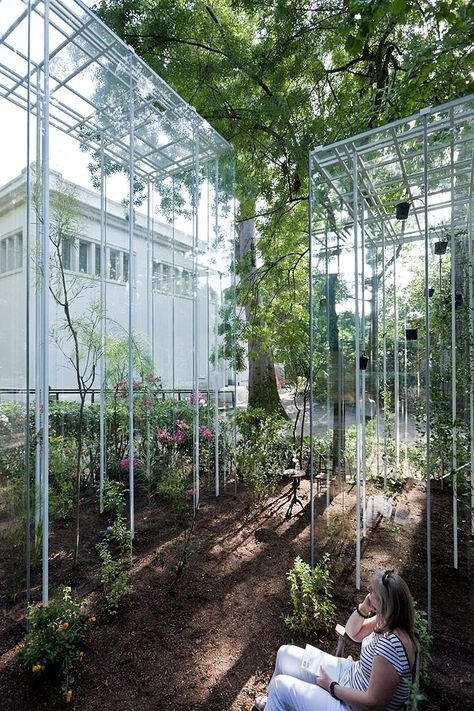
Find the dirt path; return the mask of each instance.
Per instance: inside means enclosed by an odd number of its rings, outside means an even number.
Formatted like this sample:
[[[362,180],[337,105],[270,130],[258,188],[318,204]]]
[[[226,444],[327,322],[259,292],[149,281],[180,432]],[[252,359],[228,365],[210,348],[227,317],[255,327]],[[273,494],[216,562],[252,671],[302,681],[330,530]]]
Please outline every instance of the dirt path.
[[[169,593],[173,577],[164,561],[174,554],[175,532],[165,507],[144,511],[137,527],[137,555],[130,592],[117,618],[110,620],[100,617],[87,646],[80,679],[69,707],[83,711],[133,710],[242,711],[250,709],[253,697],[267,686],[277,648],[290,637],[280,616],[289,609],[286,573],[296,555],[309,556],[309,482],[303,481],[301,490],[306,510],[285,521],[286,502],[275,497],[256,518],[243,491],[235,498],[225,496],[218,500],[204,497],[192,545],[193,555],[179,584]],[[450,496],[442,492],[433,492],[433,629],[435,637],[429,702],[424,707],[437,711],[469,708],[474,694],[473,647],[466,633],[466,621],[470,618],[465,539],[461,543],[459,572],[451,568]],[[424,493],[420,486],[408,486],[401,500],[411,519],[406,527],[387,519],[379,519],[363,543],[362,586],[366,585],[373,570],[393,566],[406,577],[421,608],[426,602]],[[360,595],[354,588],[354,492],[353,488],[335,497],[327,516],[322,514],[325,503],[325,493],[318,501],[316,554],[329,549],[339,621],[344,622]],[[38,688],[12,664],[13,651],[7,651],[0,660],[0,711],[54,711],[63,707],[51,688]],[[333,650],[336,642],[331,634],[319,640],[307,640]]]

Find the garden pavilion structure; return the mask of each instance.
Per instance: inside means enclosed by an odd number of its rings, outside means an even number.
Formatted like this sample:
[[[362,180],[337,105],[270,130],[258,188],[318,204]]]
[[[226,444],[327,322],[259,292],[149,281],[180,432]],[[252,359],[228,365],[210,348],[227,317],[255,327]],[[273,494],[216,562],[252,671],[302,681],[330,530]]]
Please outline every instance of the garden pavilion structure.
[[[317,433],[321,434],[320,422],[326,421],[332,445],[327,477],[354,476],[357,490],[356,587],[360,588],[361,538],[366,534],[368,518],[366,478],[379,478],[386,496],[377,504],[381,515],[391,514],[390,489],[407,476],[417,476],[426,480],[427,544],[427,610],[431,623],[431,486],[440,482],[452,488],[452,516],[453,566],[458,568],[459,507],[470,509],[470,526],[474,530],[473,508],[474,418],[473,377],[474,368],[473,265],[474,97],[468,96],[435,108],[428,108],[415,115],[309,152],[310,192],[310,278],[312,403],[311,407],[312,473],[316,468]],[[312,516],[311,554],[314,559],[314,510]]]
[[[26,592],[26,601],[48,600],[50,561],[48,544],[58,520],[58,491],[51,488],[60,469],[63,483],[78,450],[78,427],[66,412],[73,402],[84,404],[82,436],[81,487],[98,487],[101,511],[104,505],[104,484],[112,472],[128,479],[128,525],[134,534],[136,474],[149,483],[157,476],[157,450],[170,462],[185,442],[194,512],[199,506],[200,478],[204,466],[217,496],[226,480],[232,458],[233,428],[228,402],[234,400],[234,354],[220,336],[220,312],[232,313],[234,293],[232,273],[234,162],[230,145],[79,0],[4,0],[0,14],[0,102],[1,106],[0,229],[0,301],[3,323],[0,356],[1,459],[0,466],[0,517],[2,521],[2,562],[16,573],[2,571],[2,598],[13,599],[13,590]],[[176,421],[164,422],[152,417],[157,402],[167,398],[190,414],[178,439]],[[64,402],[63,414],[53,401]],[[168,434],[160,440],[160,428]]]

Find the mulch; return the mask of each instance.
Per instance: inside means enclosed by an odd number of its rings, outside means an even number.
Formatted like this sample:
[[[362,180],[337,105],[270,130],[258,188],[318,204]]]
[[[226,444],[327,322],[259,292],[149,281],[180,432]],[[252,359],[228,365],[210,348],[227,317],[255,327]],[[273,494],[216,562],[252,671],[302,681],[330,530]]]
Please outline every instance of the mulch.
[[[101,596],[95,543],[104,524],[91,503],[85,514],[81,568],[74,573],[74,582],[80,593],[88,595],[90,610],[98,619],[89,637],[71,703],[67,707],[56,691],[54,679],[40,685],[14,663],[15,647],[22,637],[21,625],[12,620],[20,609],[18,601],[7,611],[0,624],[0,711],[53,711],[64,708],[83,711],[214,710],[242,711],[250,709],[255,695],[264,691],[270,677],[277,648],[291,638],[281,616],[290,610],[286,574],[297,555],[309,560],[309,483],[303,479],[299,492],[305,508],[286,520],[288,483],[257,514],[244,490],[240,490],[235,498],[230,491],[216,500],[210,492],[204,494],[191,541],[191,556],[177,584],[172,569],[179,553],[181,534],[167,505],[142,502],[136,528],[135,554],[130,591],[114,619],[101,612]],[[426,607],[426,532],[424,487],[409,481],[401,495],[401,504],[409,513],[408,525],[396,524],[393,518],[378,517],[362,542],[361,593],[355,589],[355,489],[346,485],[326,510],[326,495],[323,490],[316,501],[316,559],[328,550],[339,622],[343,623],[363,593],[374,569],[395,568],[405,577],[420,607]],[[428,701],[420,707],[440,711],[471,708],[474,695],[473,636],[469,627],[473,620],[472,595],[474,571],[469,556],[468,521],[460,519],[459,570],[452,566],[451,492],[432,490],[433,642]],[[64,522],[55,530],[50,547],[57,563],[53,571],[53,582],[70,582],[70,522]],[[293,639],[298,643],[310,642],[334,652],[336,639],[331,630],[312,640]]]

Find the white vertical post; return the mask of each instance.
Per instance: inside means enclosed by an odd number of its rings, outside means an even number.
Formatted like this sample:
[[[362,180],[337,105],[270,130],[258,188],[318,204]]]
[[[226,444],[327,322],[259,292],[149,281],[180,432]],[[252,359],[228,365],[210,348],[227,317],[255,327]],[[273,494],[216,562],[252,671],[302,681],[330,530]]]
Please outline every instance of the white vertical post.
[[[135,531],[134,508],[134,404],[133,377],[133,351],[132,347],[133,335],[133,312],[134,270],[133,247],[134,217],[134,174],[135,168],[134,159],[134,56],[130,51],[129,58],[129,131],[130,135],[129,156],[129,199],[128,232],[129,267],[128,286],[128,397],[129,416],[128,420],[129,426],[129,511],[131,540],[133,540]]]
[[[356,589],[360,590],[361,585],[360,574],[361,538],[361,489],[360,485],[361,471],[361,451],[360,432],[361,428],[360,397],[360,334],[359,311],[359,292],[358,235],[358,173],[357,154],[354,150],[353,157],[353,224],[354,246],[354,269],[355,313],[355,393],[356,415]]]
[[[26,247],[24,259],[24,268],[25,276],[24,289],[25,309],[24,313],[25,325],[25,414],[24,430],[25,434],[25,511],[26,515],[25,526],[25,571],[26,593],[26,604],[29,605],[31,601],[31,465],[30,446],[31,442],[30,419],[30,351],[31,347],[30,336],[30,322],[31,254],[31,140],[30,132],[31,128],[31,2],[28,0],[27,19],[27,82],[26,149]],[[28,632],[30,627],[28,622]]]
[[[362,519],[363,523],[362,534],[365,538],[367,531],[367,516],[366,493],[366,407],[365,399],[366,389],[366,370],[363,368],[361,376],[361,429],[360,433],[361,439],[361,457],[362,479]],[[365,232],[364,209],[364,204],[362,198],[361,213],[361,296],[361,337],[362,353],[365,353]]]
[[[43,400],[42,395],[43,351],[42,345],[42,294],[43,282],[40,278],[41,270],[40,264],[44,258],[41,227],[42,223],[42,201],[37,206],[35,244],[36,257],[35,262],[35,276],[36,282],[35,299],[35,432],[40,433],[42,424],[42,411],[41,404]],[[42,436],[37,436],[35,451],[35,545],[39,546],[39,535],[42,522],[42,454],[43,440]],[[44,99],[42,89],[40,70],[38,69],[36,75],[37,99],[36,132],[36,166],[34,177],[37,187],[42,179],[39,168],[42,164],[43,133],[44,117],[43,111],[44,107]]]
[[[327,363],[328,383],[326,391],[327,426],[329,430],[331,419],[331,391],[334,392],[334,386],[330,378],[339,376],[334,373],[331,361],[331,352],[328,346],[327,353]],[[328,244],[328,227],[326,223],[325,228],[325,275],[326,297],[326,322],[328,328],[329,326],[329,267]],[[330,474],[331,450],[328,446],[325,456],[326,470],[326,524],[329,525],[330,488]],[[339,459],[334,452],[333,462]],[[338,460],[338,465],[340,469],[340,463]],[[321,460],[321,455],[318,456]]]
[[[384,412],[383,425],[384,429],[383,446],[384,451],[383,464],[383,484],[384,496],[386,496],[387,488],[387,458],[386,456],[388,444],[387,419],[386,417],[387,407],[386,399],[387,395],[387,335],[386,330],[387,326],[386,321],[386,273],[385,250],[385,225],[382,225],[382,309],[383,347],[383,363],[382,361],[383,377],[384,407]]]
[[[474,293],[473,280],[474,258],[473,240],[472,236],[474,224],[473,213],[474,179],[474,156],[473,156],[471,168],[471,180],[468,227],[468,240],[469,274],[468,284],[469,294],[469,317],[470,339],[470,372],[474,374]],[[474,380],[471,374],[470,380],[469,393],[470,429],[470,475],[469,479],[470,483],[471,525],[471,535],[474,535]]]
[[[424,263],[425,325],[425,404],[426,426],[426,510],[427,532],[427,614],[428,628],[431,629],[432,596],[432,582],[431,578],[432,572],[431,543],[431,445],[430,418],[431,414],[430,397],[431,380],[430,373],[430,357],[429,304],[428,290],[429,286],[429,234],[428,201],[428,146],[427,119],[424,115],[423,122],[423,185],[424,205],[424,233],[425,259]]]
[[[408,470],[408,349],[406,333],[407,329],[407,311],[405,306],[404,323],[404,335],[405,333],[404,342],[404,464],[405,476],[409,474]]]
[[[312,168],[311,155],[310,153],[308,165],[309,187],[308,215],[309,221],[309,244],[308,267],[309,273],[308,277],[309,281],[309,352],[310,361],[309,366],[309,434],[310,438],[309,461],[310,487],[310,564],[313,568],[315,564],[315,514],[314,491],[314,446],[313,442],[314,430],[313,405],[314,373],[314,330],[313,275],[313,214]]]
[[[42,505],[43,509],[42,522],[42,603],[47,604],[49,597],[49,278],[50,274],[49,261],[49,226],[50,219],[49,190],[49,103],[50,99],[49,82],[49,28],[50,6],[49,0],[44,0],[44,70],[42,142],[42,203],[43,223],[42,248],[42,264],[43,270],[41,312],[41,348],[43,352],[41,380],[41,401],[42,411],[41,424],[43,445],[42,450]]]
[[[374,338],[375,351],[373,355],[375,367],[375,416],[376,438],[376,475],[379,476],[380,472],[379,458],[380,454],[380,370],[379,365],[380,361],[379,356],[379,334],[378,327],[379,305],[378,280],[378,249],[375,247],[375,262],[374,266],[375,272],[375,281],[373,278],[374,290],[374,304],[375,316],[372,314],[373,324],[377,323]]]
[[[219,342],[218,335],[220,308],[222,297],[222,291],[221,274],[219,274],[219,291],[216,295],[214,335],[214,350],[215,354],[214,371],[214,407],[215,411],[214,438],[214,456],[215,478],[215,495],[217,498],[220,494],[220,487],[219,468],[220,462],[219,427],[220,423],[219,418]],[[215,182],[214,209],[214,233],[216,244],[218,244],[219,222],[219,163],[216,159],[215,164],[214,178]],[[226,418],[226,411],[222,417]]]
[[[103,513],[104,507],[104,489],[106,466],[106,355],[105,351],[106,339],[106,204],[105,181],[104,156],[103,134],[101,134],[101,155],[100,176],[100,290],[101,318],[100,326],[101,338],[101,347],[102,351],[99,365],[100,371],[99,375],[100,379],[101,394],[100,398],[99,429],[100,463],[99,478],[99,507],[100,513]]]
[[[454,119],[453,110],[450,109],[450,137],[451,189],[451,285],[451,392],[452,414],[452,451],[453,491],[452,500],[453,522],[453,568],[458,570],[458,515],[457,492],[458,487],[457,464],[457,386],[456,333],[456,246],[454,212],[455,189],[454,178]]]
[[[394,322],[394,395],[395,437],[396,463],[396,473],[399,474],[400,458],[400,432],[399,411],[400,407],[399,398],[399,348],[398,325],[398,312],[397,289],[397,245],[394,241],[393,254],[393,300]],[[404,222],[402,222],[402,233],[403,235]]]
[[[193,235],[193,268],[194,282],[193,305],[193,377],[194,409],[193,430],[194,434],[193,451],[193,512],[195,516],[199,507],[200,467],[199,430],[199,395],[198,372],[198,350],[199,344],[198,321],[198,256],[199,232],[199,136],[194,132],[194,179],[193,202],[193,220],[194,224]]]

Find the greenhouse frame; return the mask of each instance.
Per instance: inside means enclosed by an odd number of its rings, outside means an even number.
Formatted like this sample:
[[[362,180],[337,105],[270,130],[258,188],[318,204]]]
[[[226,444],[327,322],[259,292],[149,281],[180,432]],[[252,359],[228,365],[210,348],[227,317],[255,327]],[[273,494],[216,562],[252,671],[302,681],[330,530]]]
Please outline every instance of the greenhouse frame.
[[[0,303],[3,317],[0,377],[0,518],[2,525],[2,598],[21,604],[48,600],[50,570],[57,563],[49,556],[49,541],[65,516],[76,516],[78,545],[81,516],[88,505],[104,510],[107,481],[121,481],[127,487],[127,523],[133,541],[135,512],[146,493],[155,494],[160,479],[169,471],[179,471],[195,514],[204,477],[216,495],[235,486],[234,461],[235,355],[232,340],[234,298],[234,156],[230,145],[79,0],[8,0],[2,3],[0,26],[1,177],[0,188]],[[65,542],[64,556],[73,557]]]
[[[473,199],[474,177],[474,96],[468,96],[327,146],[318,146],[309,155],[310,195],[310,282],[312,398],[310,427],[312,443],[320,436],[331,438],[331,460],[325,468],[329,480],[353,479],[356,489],[356,587],[360,589],[361,541],[367,533],[368,501],[366,486],[369,478],[379,480],[385,494],[378,504],[379,515],[391,514],[391,489],[408,477],[426,481],[427,611],[431,622],[431,525],[430,499],[432,486],[452,487],[452,508],[453,566],[458,568],[458,533],[461,518],[470,519],[470,530],[474,533],[474,422]],[[315,443],[312,455],[312,477],[319,469]],[[314,510],[312,514],[312,558],[315,549]]]

